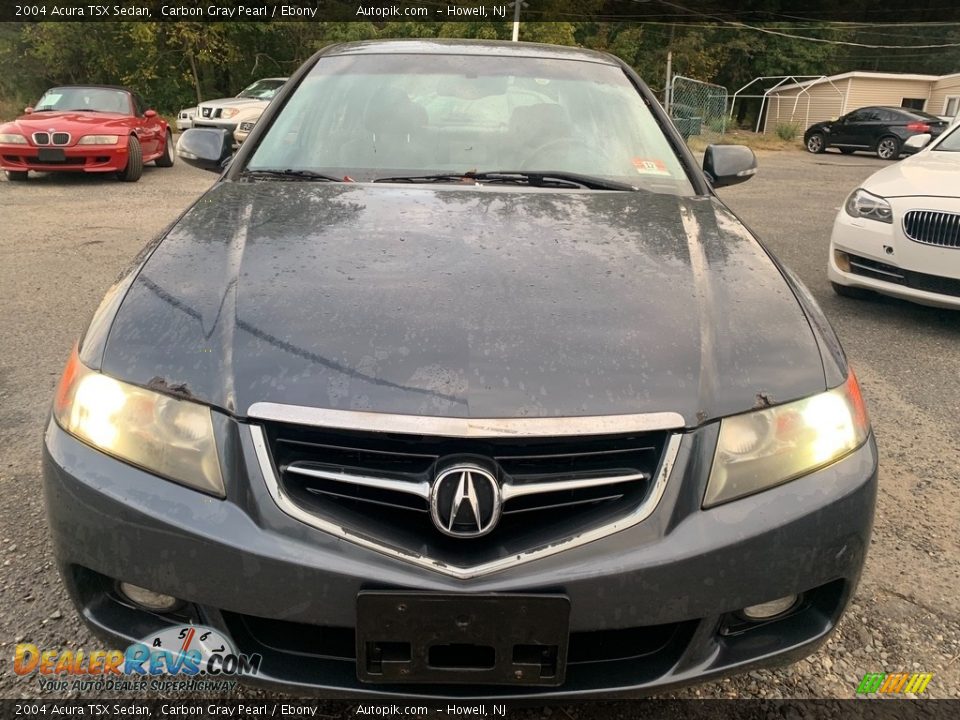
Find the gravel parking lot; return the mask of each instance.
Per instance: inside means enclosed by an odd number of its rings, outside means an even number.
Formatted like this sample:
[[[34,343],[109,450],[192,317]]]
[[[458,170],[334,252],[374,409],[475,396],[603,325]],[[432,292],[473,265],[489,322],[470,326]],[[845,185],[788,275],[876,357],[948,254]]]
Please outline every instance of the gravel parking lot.
[[[685,689],[667,697],[851,697],[864,672],[934,672],[925,697],[960,698],[960,482],[960,313],[924,308],[893,300],[854,301],[833,295],[824,272],[832,217],[849,191],[884,163],[872,157],[761,152],[759,175],[748,184],[722,191],[724,199],[803,280],[822,305],[839,334],[864,388],[880,449],[881,469],[878,511],[870,557],[855,603],[832,639],[815,655],[789,668],[757,672]],[[112,281],[146,242],[172,221],[215,179],[213,175],[178,164],[171,170],[147,168],[140,183],[125,184],[101,177],[39,176],[22,185],[0,180],[0,283],[4,300],[0,323],[4,359],[0,365],[0,543],[0,645],[9,660],[16,642],[32,642],[41,647],[95,648],[100,646],[77,618],[60,585],[51,557],[40,490],[40,444],[50,398],[70,347]],[[26,697],[37,694],[36,680],[16,677],[8,660],[0,674],[0,697]],[[567,717],[592,717],[595,713],[583,706]],[[257,696],[257,690],[240,690],[240,695]]]

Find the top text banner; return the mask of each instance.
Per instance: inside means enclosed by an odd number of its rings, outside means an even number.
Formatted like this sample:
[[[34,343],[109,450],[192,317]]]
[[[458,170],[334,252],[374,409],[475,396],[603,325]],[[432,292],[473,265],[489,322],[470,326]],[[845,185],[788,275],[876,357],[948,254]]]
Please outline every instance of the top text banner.
[[[83,0],[4,0],[0,6],[0,22],[115,22],[119,21],[170,22],[182,21],[201,22],[246,21],[252,22],[303,21],[326,22],[510,22],[515,19],[515,0],[119,0],[98,4]],[[937,0],[913,0],[906,4],[885,0],[765,0],[517,0],[520,4],[520,19],[524,22],[574,22],[607,21],[673,23],[766,23],[831,22],[876,23],[893,22],[939,23],[960,22],[960,3]]]

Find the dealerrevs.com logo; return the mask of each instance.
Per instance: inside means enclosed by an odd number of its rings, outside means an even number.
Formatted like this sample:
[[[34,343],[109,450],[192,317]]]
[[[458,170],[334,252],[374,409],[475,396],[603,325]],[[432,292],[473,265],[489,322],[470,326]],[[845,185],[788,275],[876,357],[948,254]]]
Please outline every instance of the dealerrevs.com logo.
[[[35,645],[25,643],[16,645],[13,671],[20,676],[36,676],[41,690],[50,691],[152,691],[196,690],[221,692],[230,690],[237,684],[232,678],[239,675],[257,675],[263,656],[237,653],[228,639],[213,628],[194,625],[182,625],[168,628],[132,644],[124,650],[42,650]]]

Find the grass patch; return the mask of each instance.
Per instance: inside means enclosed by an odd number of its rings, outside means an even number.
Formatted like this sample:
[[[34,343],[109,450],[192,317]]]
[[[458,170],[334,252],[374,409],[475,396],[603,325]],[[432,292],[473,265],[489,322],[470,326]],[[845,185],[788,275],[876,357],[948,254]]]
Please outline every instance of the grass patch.
[[[798,136],[800,129],[799,123],[781,123],[776,126],[775,133],[781,140],[788,141],[792,141]]]
[[[692,137],[687,141],[691,150],[701,152],[710,144],[736,144],[745,145],[755,150],[776,151],[802,149],[802,145],[796,137],[784,139],[774,134],[760,134],[745,130],[731,130],[723,134],[706,134]]]

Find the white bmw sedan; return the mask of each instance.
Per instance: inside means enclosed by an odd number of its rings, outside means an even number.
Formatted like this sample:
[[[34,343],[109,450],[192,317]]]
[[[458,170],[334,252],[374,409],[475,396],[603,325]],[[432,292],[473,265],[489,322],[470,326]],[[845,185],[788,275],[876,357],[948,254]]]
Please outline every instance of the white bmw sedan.
[[[831,236],[828,275],[835,291],[842,296],[865,297],[872,291],[931,306],[960,309],[960,123],[916,154],[877,172],[851,193],[836,218]]]

